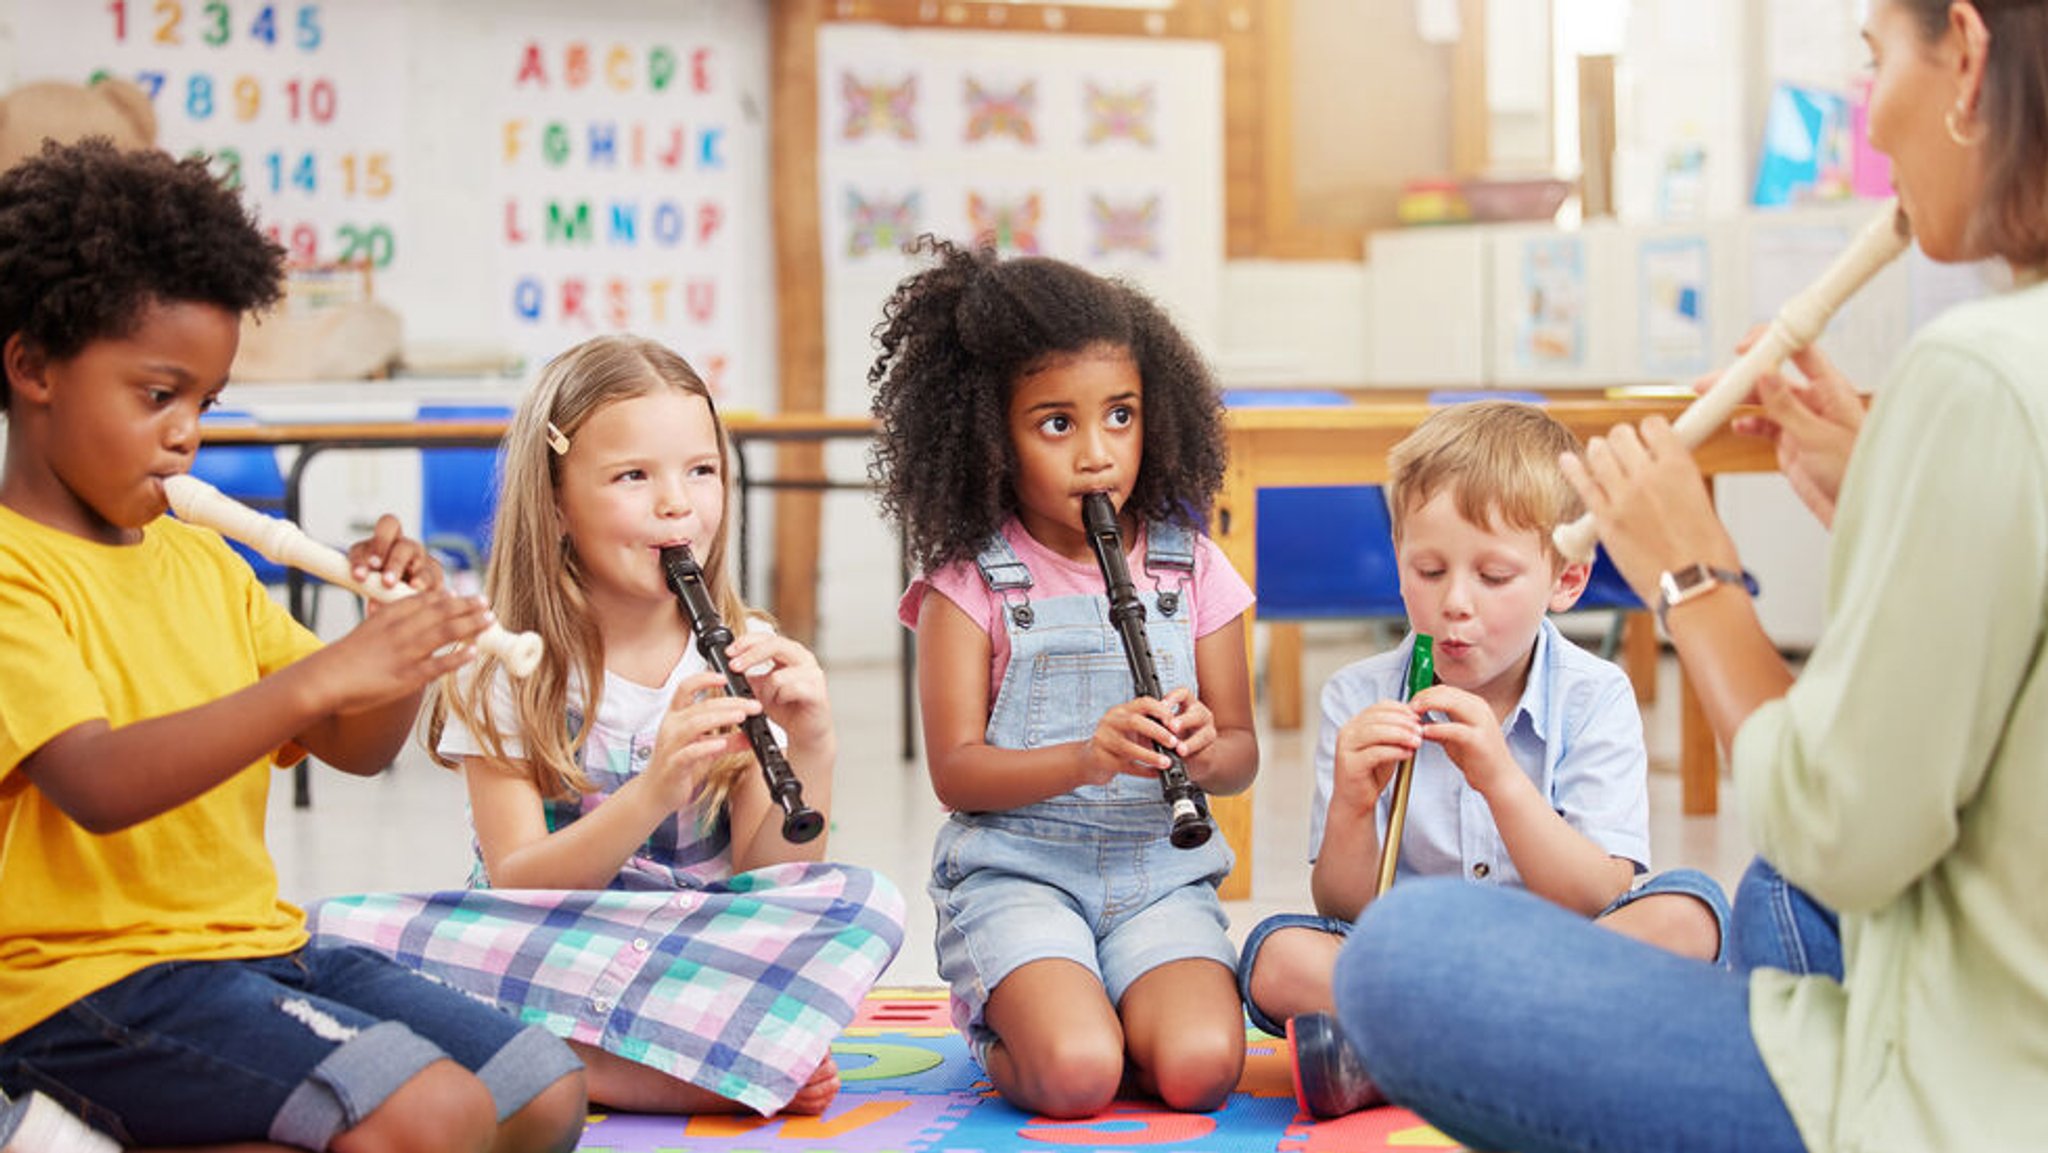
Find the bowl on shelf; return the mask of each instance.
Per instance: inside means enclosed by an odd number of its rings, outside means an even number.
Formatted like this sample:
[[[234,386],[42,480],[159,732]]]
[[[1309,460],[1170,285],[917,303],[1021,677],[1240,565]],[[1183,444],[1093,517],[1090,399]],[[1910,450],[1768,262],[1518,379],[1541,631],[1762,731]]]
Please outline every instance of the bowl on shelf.
[[[1473,222],[1546,221],[1552,219],[1575,187],[1574,181],[1538,176],[1533,178],[1485,179],[1464,180],[1460,184],[1460,193]]]

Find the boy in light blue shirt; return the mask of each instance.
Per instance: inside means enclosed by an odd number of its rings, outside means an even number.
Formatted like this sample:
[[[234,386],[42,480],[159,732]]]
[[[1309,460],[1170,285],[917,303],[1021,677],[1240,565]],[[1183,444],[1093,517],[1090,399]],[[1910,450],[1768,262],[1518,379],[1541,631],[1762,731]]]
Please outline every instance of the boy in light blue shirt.
[[[1257,925],[1246,942],[1238,976],[1254,1024],[1290,1038],[1298,1099],[1313,1117],[1339,1116],[1382,1099],[1336,1029],[1330,987],[1336,956],[1352,924],[1373,898],[1396,767],[1411,756],[1416,764],[1395,876],[1459,875],[1475,883],[1520,886],[1624,933],[1703,960],[1718,957],[1726,919],[1726,898],[1711,877],[1683,869],[1635,882],[1649,870],[1647,756],[1631,685],[1621,669],[1574,646],[1546,617],[1571,607],[1584,590],[1590,566],[1567,563],[1550,542],[1551,527],[1578,517],[1582,507],[1556,464],[1562,452],[1579,450],[1574,436],[1535,405],[1490,401],[1440,409],[1391,452],[1388,489],[1403,601],[1414,631],[1432,636],[1438,684],[1402,701],[1414,632],[1396,650],[1350,664],[1325,685],[1310,838],[1311,885],[1318,915],[1281,914]]]

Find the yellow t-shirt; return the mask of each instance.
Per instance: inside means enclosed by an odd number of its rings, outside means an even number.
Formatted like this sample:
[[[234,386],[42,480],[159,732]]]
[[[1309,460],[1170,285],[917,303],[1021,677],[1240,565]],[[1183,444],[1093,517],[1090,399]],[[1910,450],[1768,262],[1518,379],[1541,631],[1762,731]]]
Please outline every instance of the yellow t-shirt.
[[[319,648],[319,641],[272,600],[242,561],[214,534],[164,517],[146,527],[140,544],[108,547],[48,528],[0,506],[0,895],[0,1041],[15,1036],[80,997],[165,960],[249,958],[287,953],[305,941],[302,911],[278,898],[276,874],[263,837],[270,775],[262,760],[187,804],[113,834],[96,837],[71,820],[17,769],[43,744],[82,723],[103,719],[113,727],[185,710],[236,691]]]

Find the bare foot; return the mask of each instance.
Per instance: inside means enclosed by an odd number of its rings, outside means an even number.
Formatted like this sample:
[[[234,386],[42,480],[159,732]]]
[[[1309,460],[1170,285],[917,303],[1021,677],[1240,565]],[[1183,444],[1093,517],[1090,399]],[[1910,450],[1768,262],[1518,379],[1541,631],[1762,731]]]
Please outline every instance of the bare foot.
[[[839,1072],[832,1058],[828,1055],[813,1072],[808,1081],[781,1111],[787,1114],[820,1116],[833,1100],[841,1087]]]

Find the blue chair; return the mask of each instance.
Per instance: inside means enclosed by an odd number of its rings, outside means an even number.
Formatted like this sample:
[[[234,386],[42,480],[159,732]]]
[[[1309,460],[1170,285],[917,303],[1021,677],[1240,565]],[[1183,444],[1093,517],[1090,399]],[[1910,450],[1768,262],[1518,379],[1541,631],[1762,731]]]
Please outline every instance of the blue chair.
[[[274,515],[283,515],[285,480],[273,447],[254,445],[209,446],[202,443],[192,462],[191,474],[244,505]],[[259,580],[266,585],[282,585],[286,575],[283,567],[240,542],[230,539],[226,543],[249,563]],[[202,425],[256,423],[248,412],[216,409],[202,417]]]
[[[1384,490],[1379,486],[1320,486],[1262,489],[1257,493],[1256,570],[1257,614],[1268,623],[1267,694],[1274,726],[1283,729],[1300,728],[1303,695],[1300,674],[1302,640],[1299,621],[1326,619],[1364,619],[1405,621]],[[1230,389],[1222,394],[1226,407],[1323,407],[1349,405],[1352,399],[1338,391],[1289,389]]]
[[[422,542],[439,554],[445,566],[455,573],[468,572],[479,580],[489,551],[498,487],[500,450],[488,448],[439,448],[421,450],[422,513],[420,534]],[[509,418],[511,409],[502,405],[421,405],[416,416],[421,422]]]

